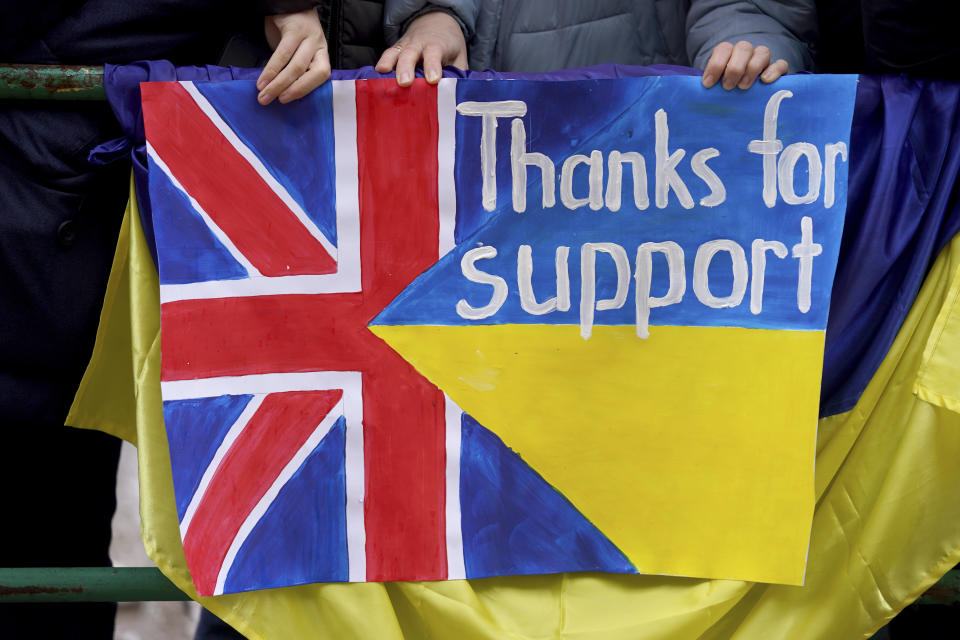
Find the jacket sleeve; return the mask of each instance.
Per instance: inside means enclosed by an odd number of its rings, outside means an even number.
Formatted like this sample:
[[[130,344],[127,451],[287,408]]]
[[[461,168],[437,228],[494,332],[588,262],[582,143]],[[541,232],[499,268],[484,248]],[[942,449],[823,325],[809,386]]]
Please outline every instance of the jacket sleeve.
[[[771,50],[772,60],[784,59],[788,62],[790,72],[813,69],[814,60],[811,48],[817,37],[817,14],[814,0],[693,0],[687,16],[687,52],[692,65],[701,69],[705,67],[714,47],[721,42],[735,43],[741,40],[750,41],[754,46],[765,45]]]
[[[403,34],[410,21],[422,14],[432,11],[443,11],[449,14],[457,20],[464,32],[465,39],[469,42],[475,32],[477,18],[482,0],[386,0],[384,8],[384,32],[387,45],[393,45]]]

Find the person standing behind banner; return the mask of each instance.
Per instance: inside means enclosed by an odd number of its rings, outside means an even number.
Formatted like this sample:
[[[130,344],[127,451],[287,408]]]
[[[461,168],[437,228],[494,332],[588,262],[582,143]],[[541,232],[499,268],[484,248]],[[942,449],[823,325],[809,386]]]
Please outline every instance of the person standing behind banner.
[[[590,3],[574,0],[386,0],[384,21],[387,43],[391,45],[376,64],[377,72],[396,71],[399,85],[411,84],[415,65],[421,62],[428,82],[438,82],[443,64],[478,70],[490,68],[498,71],[541,72],[606,63],[633,65],[669,64],[690,65],[704,70],[703,82],[708,88],[719,82],[725,89],[748,88],[758,78],[767,84],[790,71],[812,70],[814,62],[811,46],[817,35],[815,0],[603,0]]]
[[[0,431],[0,466],[5,520],[0,535],[0,567],[108,566],[119,441],[106,434],[64,427],[65,417],[91,353],[108,276],[129,188],[130,164],[126,160],[102,167],[88,163],[89,150],[122,134],[106,102],[0,101]],[[264,33],[276,51],[250,100],[286,102],[304,95],[330,77],[327,47],[312,0],[275,0],[241,5],[223,0],[145,0],[131,3],[114,0],[48,1],[36,3],[6,3],[0,10],[0,62],[30,64],[86,64],[121,63],[150,58],[165,58],[179,64],[217,63],[230,36],[245,31]],[[112,603],[29,604],[0,604],[0,639],[111,639],[116,605]]]

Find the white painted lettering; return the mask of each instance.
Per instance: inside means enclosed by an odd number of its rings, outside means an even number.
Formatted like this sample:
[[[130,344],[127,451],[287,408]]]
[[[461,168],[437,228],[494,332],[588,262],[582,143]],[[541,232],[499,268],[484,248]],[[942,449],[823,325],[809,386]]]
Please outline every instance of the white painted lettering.
[[[822,165],[818,149],[812,144],[804,142],[798,142],[790,145],[785,148],[779,157],[777,170],[780,195],[787,204],[795,205],[812,203],[818,199],[819,195],[822,172]],[[805,157],[807,161],[808,175],[807,192],[801,196],[797,195],[794,188],[794,176],[796,165],[800,157]]]
[[[564,161],[561,171],[560,188],[560,195],[561,201],[566,208],[573,210],[589,204],[591,210],[599,210],[603,205],[603,157],[600,151],[594,149],[589,156],[578,154],[570,156]],[[575,197],[573,193],[573,177],[575,168],[581,164],[587,164],[589,168],[588,186],[589,185],[588,197],[582,198]]]
[[[824,153],[825,167],[825,182],[824,205],[826,209],[832,207],[835,201],[836,158],[839,155],[842,161],[847,162],[847,148],[845,143],[841,142],[826,144]]]
[[[691,167],[695,175],[701,179],[711,190],[710,194],[702,198],[699,202],[700,206],[711,207],[716,206],[724,202],[726,198],[726,194],[725,187],[715,172],[706,165],[707,160],[720,156],[719,150],[711,147],[699,150],[691,159]]]
[[[496,139],[497,119],[503,117],[521,117],[526,114],[527,106],[523,101],[511,100],[507,101],[477,102],[464,102],[457,105],[457,111],[464,116],[478,116],[482,118],[481,142],[480,148],[482,183],[482,204],[485,210],[494,212],[496,205]]]
[[[799,259],[799,271],[797,295],[798,308],[803,313],[808,312],[811,307],[812,263],[814,257],[822,254],[822,245],[813,242],[812,219],[808,216],[804,216],[801,221],[801,242],[792,247],[792,256]]]
[[[580,332],[582,338],[589,339],[592,334],[592,329],[594,322],[594,311],[617,309],[623,306],[627,298],[630,273],[629,259],[623,247],[614,243],[586,243],[581,246],[581,289],[580,312]],[[596,300],[596,252],[602,252],[610,255],[616,265],[617,273],[617,284],[615,296],[609,299]]]
[[[680,303],[685,293],[686,285],[684,253],[679,244],[670,241],[656,243],[647,242],[640,245],[637,250],[635,274],[636,322],[636,334],[640,339],[649,337],[648,328],[650,309]],[[668,270],[669,286],[666,295],[657,297],[650,296],[652,277],[652,256],[654,252],[661,253],[666,257]]]
[[[763,155],[762,162],[763,171],[762,176],[762,197],[765,204],[769,209],[775,206],[777,197],[777,156],[783,148],[781,141],[776,138],[778,118],[780,104],[784,99],[793,97],[793,92],[786,90],[779,90],[767,102],[764,113],[763,130],[763,138],[759,140],[752,140],[748,145],[749,152]]]
[[[772,251],[778,258],[783,259],[788,255],[787,247],[780,241],[767,241],[760,239],[755,239],[752,243],[751,276],[751,292],[750,309],[753,314],[759,314],[762,310],[766,261],[766,251]]]
[[[526,211],[527,165],[537,166],[541,171],[542,183],[542,208],[554,207],[555,203],[555,168],[551,160],[545,154],[526,151],[526,131],[522,120],[517,118],[512,121],[511,140],[512,198],[514,211],[520,213]]]
[[[686,151],[682,148],[670,153],[668,144],[669,132],[667,114],[662,108],[655,113],[655,154],[656,158],[655,173],[655,203],[658,208],[665,208],[668,203],[669,189],[673,189],[682,207],[688,210],[694,206],[693,200],[686,186],[676,171],[677,166],[684,156]]]
[[[703,243],[698,249],[694,264],[693,287],[698,300],[708,307],[715,308],[730,308],[739,305],[745,295],[748,278],[748,266],[743,248],[736,242],[726,239],[719,239]],[[708,272],[711,261],[719,251],[725,251],[730,254],[732,261],[733,283],[731,293],[724,297],[717,297],[712,294],[709,287]]]
[[[508,285],[502,277],[484,272],[476,268],[475,261],[497,257],[497,249],[492,246],[482,246],[467,251],[461,259],[461,269],[464,276],[472,282],[488,285],[494,287],[490,302],[483,307],[475,308],[470,305],[463,299],[459,300],[456,305],[456,312],[463,318],[470,320],[477,320],[489,317],[497,313],[507,299],[508,291]]]
[[[647,178],[645,161],[642,155],[636,152],[622,152],[614,150],[609,153],[608,160],[608,178],[605,199],[606,207],[614,213],[621,208],[623,163],[629,161],[632,171],[632,176],[634,203],[637,209],[644,210],[649,207],[649,202],[647,186]]]
[[[557,295],[541,303],[537,303],[532,284],[533,263],[532,258],[532,249],[530,245],[521,245],[518,250],[517,273],[518,287],[522,310],[533,315],[543,315],[556,310],[567,311],[570,307],[570,288],[568,268],[569,247],[565,246],[558,247],[555,252],[556,288]]]

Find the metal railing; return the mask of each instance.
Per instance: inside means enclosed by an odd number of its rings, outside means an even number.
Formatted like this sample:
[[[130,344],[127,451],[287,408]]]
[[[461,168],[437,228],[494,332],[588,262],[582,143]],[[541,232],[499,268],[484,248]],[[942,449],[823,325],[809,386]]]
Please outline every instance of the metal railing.
[[[103,81],[103,66],[0,64],[0,99],[55,100],[97,100],[101,101],[106,99]]]
[[[182,601],[191,599],[170,581],[155,567],[70,567],[66,568],[0,568],[0,603],[25,602],[106,602],[151,601]]]

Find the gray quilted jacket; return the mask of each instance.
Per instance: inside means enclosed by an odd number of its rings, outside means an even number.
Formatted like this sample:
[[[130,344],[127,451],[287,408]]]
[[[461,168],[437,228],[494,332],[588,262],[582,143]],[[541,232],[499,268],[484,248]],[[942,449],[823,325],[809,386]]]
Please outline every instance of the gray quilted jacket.
[[[386,0],[384,21],[388,45],[394,43],[411,20],[422,13],[440,8],[454,15],[461,23],[467,37],[471,68],[534,72],[578,67],[608,62],[637,65],[665,63],[704,67],[714,46],[720,42],[745,40],[771,48],[773,59],[784,58],[792,71],[813,69],[813,57],[809,45],[816,40],[817,22],[815,0]]]

